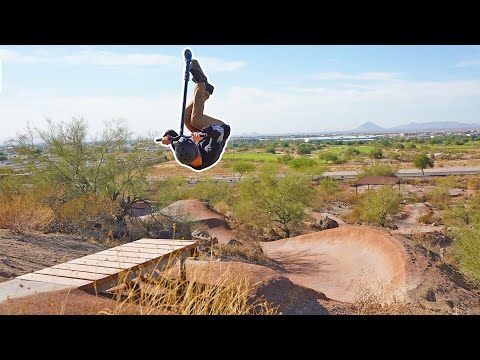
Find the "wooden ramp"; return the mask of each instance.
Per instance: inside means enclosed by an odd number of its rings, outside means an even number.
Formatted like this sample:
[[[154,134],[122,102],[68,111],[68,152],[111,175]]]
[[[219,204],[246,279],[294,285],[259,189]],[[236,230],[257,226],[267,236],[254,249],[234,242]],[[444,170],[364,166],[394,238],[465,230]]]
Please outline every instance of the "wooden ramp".
[[[153,274],[154,270],[164,270],[167,266],[175,264],[179,259],[182,267],[186,258],[192,255],[198,245],[198,241],[188,240],[148,239],[141,239],[136,241],[50,267],[31,273],[20,276],[11,281],[0,284],[0,301],[13,297],[23,296],[34,293],[36,288],[40,292],[70,287],[78,288],[93,293],[98,293],[114,287],[121,283],[130,281],[144,274]]]

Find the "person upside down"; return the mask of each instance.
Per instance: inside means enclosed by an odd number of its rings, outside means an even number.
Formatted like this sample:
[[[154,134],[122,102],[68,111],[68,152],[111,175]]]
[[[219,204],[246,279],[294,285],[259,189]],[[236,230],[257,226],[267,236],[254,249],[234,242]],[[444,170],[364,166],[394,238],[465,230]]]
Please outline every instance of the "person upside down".
[[[203,72],[197,60],[192,59],[190,66],[190,71],[192,75],[192,81],[196,84],[194,90],[194,100],[186,107],[184,121],[185,125],[191,133],[191,138],[181,138],[177,141],[171,141],[172,137],[177,137],[178,133],[173,130],[167,130],[164,134],[161,141],[162,145],[166,146],[171,145],[176,157],[177,161],[183,165],[191,168],[196,171],[202,171],[213,166],[219,161],[229,139],[231,131],[231,127],[220,120],[204,114],[204,105],[206,100],[213,94],[214,86],[208,83],[207,78]]]

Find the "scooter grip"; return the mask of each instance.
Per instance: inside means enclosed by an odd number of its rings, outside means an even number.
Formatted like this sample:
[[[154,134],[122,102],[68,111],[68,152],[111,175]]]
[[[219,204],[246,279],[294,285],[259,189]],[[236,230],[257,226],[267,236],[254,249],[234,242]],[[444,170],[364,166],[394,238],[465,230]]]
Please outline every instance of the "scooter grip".
[[[192,53],[190,49],[185,49],[184,53],[185,61],[190,62],[192,59]]]

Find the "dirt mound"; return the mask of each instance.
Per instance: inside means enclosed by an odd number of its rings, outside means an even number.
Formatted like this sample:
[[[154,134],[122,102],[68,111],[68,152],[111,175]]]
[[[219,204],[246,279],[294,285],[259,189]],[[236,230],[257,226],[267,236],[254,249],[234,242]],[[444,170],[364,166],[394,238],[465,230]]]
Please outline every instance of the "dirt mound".
[[[12,233],[7,230],[0,230],[0,282],[31,272],[35,271],[87,255],[107,249],[107,245],[88,242],[80,238],[66,235],[37,233],[28,235],[21,235]]]
[[[218,242],[221,244],[227,244],[234,237],[227,222],[223,216],[210,209],[206,202],[198,200],[180,200],[162,209],[161,213],[183,222],[190,222],[203,225],[208,227],[207,232],[213,237],[217,237]]]
[[[396,296],[401,297],[406,293],[409,288],[415,286],[407,276],[408,259],[405,250],[395,237],[384,231],[367,227],[345,225],[341,227],[262,244],[263,249],[266,255],[277,261],[284,269],[287,277],[294,282],[324,293],[330,298],[340,301],[352,302],[360,286],[382,286],[387,283]]]
[[[213,211],[208,207],[207,203],[196,199],[190,200],[181,200],[174,203],[162,209],[161,213],[174,218],[185,219],[185,221],[190,221],[194,222],[211,220],[216,219],[224,221],[223,216]]]
[[[278,272],[269,268],[263,266],[236,262],[225,262],[215,261],[211,262],[201,261],[186,261],[187,277],[192,274],[192,271],[199,272],[203,275],[197,278],[201,281],[208,283],[213,281],[223,274],[227,272],[233,276],[233,279],[247,277],[252,287],[252,296],[255,298],[262,297],[274,305],[278,307],[278,311],[285,315],[329,314],[327,304],[329,301],[325,294],[319,292],[294,283]]]

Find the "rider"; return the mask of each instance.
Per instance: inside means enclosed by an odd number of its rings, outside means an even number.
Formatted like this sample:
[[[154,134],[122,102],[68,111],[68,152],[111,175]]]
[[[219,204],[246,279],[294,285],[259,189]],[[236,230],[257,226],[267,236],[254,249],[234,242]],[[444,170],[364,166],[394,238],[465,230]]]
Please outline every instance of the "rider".
[[[192,60],[190,66],[190,70],[193,82],[196,83],[194,91],[194,99],[188,106],[185,111],[185,125],[192,134],[191,139],[182,137],[177,141],[171,141],[171,138],[178,136],[177,132],[170,130],[166,131],[162,138],[161,143],[166,146],[171,145],[175,153],[177,161],[197,171],[202,171],[216,164],[220,159],[226,146],[230,133],[230,126],[219,120],[204,114],[204,103],[213,94],[214,86],[208,83],[207,78],[203,72],[197,60]]]

